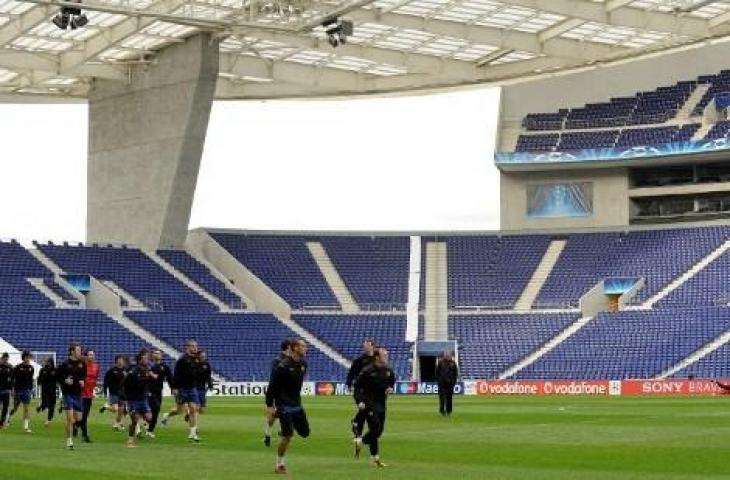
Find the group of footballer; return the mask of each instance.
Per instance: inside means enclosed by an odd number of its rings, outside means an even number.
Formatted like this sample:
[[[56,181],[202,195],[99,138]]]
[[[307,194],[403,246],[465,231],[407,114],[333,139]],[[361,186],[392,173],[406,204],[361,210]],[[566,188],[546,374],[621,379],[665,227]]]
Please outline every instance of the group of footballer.
[[[176,399],[176,407],[164,414],[160,422],[164,427],[174,415],[184,414],[190,428],[188,439],[199,443],[198,426],[199,415],[205,412],[208,391],[212,386],[212,370],[204,351],[200,351],[195,340],[188,340],[184,354],[176,361],[174,371],[164,361],[160,349],[142,349],[135,356],[133,364],[126,355],[116,355],[114,365],[104,374],[103,387],[107,400],[98,412],[110,411],[116,416],[112,426],[117,431],[124,431],[123,417],[129,416],[127,447],[135,447],[137,438],[143,436],[154,438],[162,403],[163,388],[166,382]],[[65,412],[66,449],[74,449],[74,439],[80,431],[84,442],[91,443],[88,428],[88,420],[99,376],[99,366],[95,360],[95,352],[89,349],[84,352],[78,343],[72,343],[68,350],[68,358],[56,367],[52,358],[46,359],[38,375],[38,385],[42,399],[36,411],[48,410],[48,416],[44,423],[47,427],[54,417],[58,388],[62,394],[59,412]],[[6,428],[19,407],[23,407],[23,430],[31,434],[30,421],[35,371],[31,352],[25,350],[21,355],[21,363],[12,368],[7,352],[0,356],[0,429]],[[14,406],[8,408],[12,397]]]
[[[135,447],[137,438],[143,436],[154,438],[162,403],[163,386],[167,382],[176,400],[176,407],[163,415],[160,424],[164,426],[176,415],[184,415],[190,429],[188,439],[199,443],[198,427],[199,415],[205,412],[207,391],[212,387],[212,370],[205,353],[199,350],[196,340],[186,342],[185,352],[177,361],[173,370],[165,362],[159,349],[142,349],[136,355],[132,365],[124,355],[116,355],[114,364],[104,375],[103,388],[107,401],[98,412],[111,411],[115,416],[112,427],[122,432],[124,416],[129,416],[127,447]],[[393,392],[396,382],[395,374],[389,364],[389,354],[386,348],[377,346],[373,340],[367,338],[363,344],[363,354],[353,362],[347,376],[346,385],[352,390],[357,410],[351,421],[354,456],[359,459],[361,450],[367,445],[373,465],[380,468],[387,466],[380,458],[379,440],[384,431],[387,399]],[[280,426],[275,473],[287,473],[285,456],[295,433],[304,439],[310,435],[310,427],[301,399],[301,391],[308,368],[306,359],[307,343],[301,339],[282,341],[280,354],[272,361],[270,378],[265,397],[265,421],[264,442],[267,447],[271,445],[271,430],[277,419]],[[59,411],[65,411],[66,448],[74,450],[74,438],[81,431],[84,442],[90,442],[87,423],[99,374],[93,349],[83,352],[80,344],[72,343],[68,350],[68,358],[56,367],[51,359],[47,359],[37,378],[42,400],[36,411],[48,410],[47,426],[53,418],[59,386],[62,398]],[[7,353],[0,357],[0,402],[2,406],[0,428],[6,427],[13,415],[23,405],[23,429],[30,434],[30,404],[32,396],[34,372],[32,353],[24,351],[21,364],[11,368]],[[12,410],[9,406],[11,396],[14,400]]]

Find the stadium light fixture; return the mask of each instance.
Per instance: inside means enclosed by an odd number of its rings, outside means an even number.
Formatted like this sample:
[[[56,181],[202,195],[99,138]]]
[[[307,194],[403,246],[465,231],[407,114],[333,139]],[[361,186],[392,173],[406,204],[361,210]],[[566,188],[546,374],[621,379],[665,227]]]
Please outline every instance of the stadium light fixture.
[[[354,32],[354,25],[352,21],[335,18],[331,18],[322,23],[325,30],[329,44],[334,48],[340,45],[347,43],[347,37],[352,36]]]

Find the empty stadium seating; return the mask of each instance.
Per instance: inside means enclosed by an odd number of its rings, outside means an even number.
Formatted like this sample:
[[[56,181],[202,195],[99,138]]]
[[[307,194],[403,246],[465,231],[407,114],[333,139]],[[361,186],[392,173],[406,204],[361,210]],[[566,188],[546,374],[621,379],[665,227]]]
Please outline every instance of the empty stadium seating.
[[[730,312],[726,307],[697,309],[636,311],[624,311],[617,313],[602,313],[572,336],[525,369],[517,373],[514,377],[525,379],[583,379],[602,378],[607,379],[652,378],[675,364],[730,328]]]
[[[156,253],[166,261],[209,293],[231,308],[240,309],[245,308],[245,302],[232,292],[217,278],[211,273],[209,269],[185,251],[177,250],[161,250]]]
[[[350,360],[353,360],[362,353],[361,348],[363,339],[368,338],[374,339],[378,345],[384,346],[389,350],[391,363],[398,378],[406,380],[410,378],[410,356],[412,344],[405,342],[406,316],[386,315],[331,315],[327,316],[313,315],[298,315],[295,319],[298,323]]]
[[[550,315],[530,315],[450,316],[449,321],[449,337],[458,341],[462,377],[486,379],[494,377],[545,343],[577,319],[576,314],[554,314]]]
[[[111,280],[150,308],[157,310],[172,311],[205,311],[212,312],[217,310],[215,306],[180,282],[148,257],[140,249],[93,246],[89,247],[79,246],[59,246],[51,245],[38,245],[41,250],[67,273],[92,275],[101,280]]]
[[[240,262],[277,293],[294,308],[313,307],[339,307],[339,303],[332,292],[306,246],[307,237],[300,236],[249,235],[220,233],[212,233],[213,237]]]
[[[129,317],[164,341],[181,349],[187,339],[194,337],[207,352],[214,370],[229,379],[240,380],[267,381],[271,370],[271,361],[279,353],[279,345],[282,339],[296,337],[295,333],[270,314],[196,314],[192,313],[175,315],[153,312],[129,312]],[[307,356],[309,367],[308,380],[328,380],[345,378],[345,369],[311,345]]]

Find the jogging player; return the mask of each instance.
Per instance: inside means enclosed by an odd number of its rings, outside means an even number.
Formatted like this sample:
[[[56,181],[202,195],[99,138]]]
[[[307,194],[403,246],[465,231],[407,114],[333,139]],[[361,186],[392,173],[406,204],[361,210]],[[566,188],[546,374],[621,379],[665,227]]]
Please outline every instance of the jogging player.
[[[92,406],[96,386],[98,382],[100,367],[95,361],[95,352],[92,350],[87,350],[85,357],[86,367],[86,375],[83,389],[82,390],[82,398],[83,408],[82,419],[74,425],[74,436],[75,438],[79,429],[82,431],[82,438],[85,443],[92,443],[88,433],[88,419]]]
[[[354,442],[356,459],[358,457],[363,444],[369,445],[372,465],[381,468],[387,466],[380,460],[379,449],[379,439],[383,433],[386,419],[386,405],[388,395],[392,394],[396,379],[393,371],[390,367],[388,351],[383,347],[375,349],[375,360],[373,364],[364,368],[355,381],[355,394],[359,409],[366,413],[366,420],[368,427],[368,432],[361,438],[356,438]]]
[[[32,397],[34,382],[34,375],[35,371],[31,361],[33,358],[31,352],[26,350],[22,352],[21,356],[22,362],[13,369],[13,381],[14,403],[11,411],[9,417],[13,416],[22,403],[23,409],[23,428],[26,433],[31,433],[30,424],[30,405]]]
[[[284,474],[288,472],[285,464],[285,456],[295,431],[301,438],[307,438],[310,434],[310,428],[306,414],[301,403],[301,389],[308,367],[305,357],[307,349],[306,341],[298,339],[291,342],[290,354],[277,365],[266,393],[266,405],[269,411],[269,415],[277,414],[281,428],[281,438],[278,446],[275,473]]]
[[[204,350],[200,350],[198,354],[199,361],[196,376],[196,388],[198,392],[199,410],[199,414],[205,414],[207,406],[207,391],[213,388],[212,373],[212,369],[208,359],[207,354]]]
[[[156,376],[150,386],[150,391],[149,402],[152,416],[147,429],[146,436],[153,438],[155,437],[155,430],[162,404],[162,395],[164,384],[166,381],[172,390],[172,370],[163,360],[162,352],[158,349],[152,349],[152,361],[151,370]]]
[[[187,409],[188,416],[188,422],[190,429],[188,439],[198,443],[200,440],[198,433],[198,413],[199,403],[198,392],[196,388],[197,371],[199,363],[198,350],[198,346],[196,340],[188,340],[186,343],[186,351],[184,355],[179,358],[175,365],[173,377],[173,384],[174,388],[173,393],[176,397],[177,409],[165,414],[160,422],[163,426],[167,425],[170,416],[184,413]]]
[[[81,396],[86,376],[86,365],[82,357],[80,344],[72,343],[69,348],[69,358],[58,367],[57,372],[57,379],[61,389],[63,398],[62,403],[62,407],[66,413],[66,423],[65,427],[66,439],[66,448],[73,450],[74,446],[72,434],[74,424],[81,420],[83,411],[83,404]]]
[[[271,383],[275,371],[280,362],[284,360],[289,354],[291,342],[289,339],[284,339],[280,345],[280,353],[272,362],[271,367],[271,371],[269,379],[269,384]],[[269,408],[266,408],[265,413],[264,440],[264,444],[266,447],[270,447],[271,441],[271,429],[276,420],[275,408],[272,414]]]
[[[355,380],[366,366],[371,365],[374,361],[374,354],[375,344],[373,340],[369,338],[364,340],[362,346],[363,352],[352,364],[348,372],[346,380],[346,385],[348,389],[352,389]],[[361,437],[366,419],[365,412],[357,408],[356,413],[351,422],[353,435],[356,439]],[[355,404],[357,405],[357,401],[355,398]]]
[[[4,428],[7,422],[9,410],[10,398],[12,387],[12,377],[13,369],[9,362],[9,354],[4,352],[0,358],[0,402],[2,405],[2,409],[0,419],[0,429]]]
[[[37,383],[41,393],[41,404],[36,408],[37,414],[47,409],[47,420],[43,423],[47,427],[53,419],[55,413],[55,409],[57,401],[57,391],[58,387],[56,379],[57,375],[56,370],[55,363],[52,357],[48,357],[45,361],[43,366],[40,370]]]
[[[150,390],[150,386],[155,380],[157,376],[151,371],[149,364],[149,353],[147,349],[142,349],[136,356],[136,366],[130,370],[124,380],[124,390],[131,422],[129,426],[127,446],[131,448],[136,446],[135,440],[137,432],[137,426],[143,419],[149,423],[152,418],[150,406],[148,400]]]
[[[126,358],[124,355],[116,355],[114,359],[115,365],[106,371],[103,381],[103,391],[107,399],[106,403],[100,408],[99,413],[104,413],[107,409],[112,411],[116,416],[115,420],[112,426],[114,430],[120,431],[124,428],[122,420],[125,413],[125,405],[122,399],[122,386],[127,373]]]

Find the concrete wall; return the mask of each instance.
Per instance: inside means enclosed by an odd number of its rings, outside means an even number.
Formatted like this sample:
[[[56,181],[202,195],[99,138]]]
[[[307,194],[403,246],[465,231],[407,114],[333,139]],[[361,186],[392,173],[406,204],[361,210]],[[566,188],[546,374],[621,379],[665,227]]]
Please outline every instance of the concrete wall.
[[[557,229],[609,227],[623,227],[629,225],[628,172],[624,169],[615,169],[611,170],[563,171],[542,172],[500,173],[501,205],[501,230]],[[593,182],[593,216],[584,218],[544,218],[536,219],[527,217],[527,186],[535,184],[555,183],[558,182]]]
[[[190,232],[186,243],[186,247],[215,267],[221,273],[232,280],[232,285],[237,289],[248,299],[252,301],[254,305],[248,305],[250,309],[259,312],[273,313],[278,317],[287,320],[291,318],[291,308],[288,303],[272,290],[211,237],[205,230],[198,229]]]
[[[86,308],[99,310],[112,317],[115,317],[122,314],[121,300],[119,296],[114,293],[111,289],[92,276],[91,281],[91,288],[86,297]]]
[[[218,75],[218,41],[208,34],[199,34],[159,51],[152,65],[134,66],[129,84],[99,79],[95,80],[89,94],[89,131],[87,241],[129,243],[153,250],[159,247],[181,247],[185,242],[190,214],[207,127]]]

